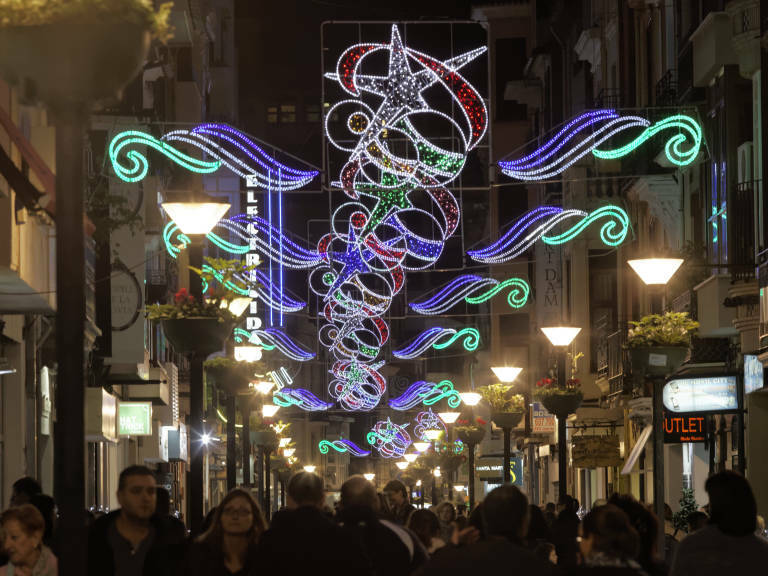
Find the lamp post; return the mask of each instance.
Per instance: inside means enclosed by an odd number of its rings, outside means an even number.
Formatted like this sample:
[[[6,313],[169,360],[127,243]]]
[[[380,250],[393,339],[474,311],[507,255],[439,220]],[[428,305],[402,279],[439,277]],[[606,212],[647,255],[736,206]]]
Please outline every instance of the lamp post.
[[[541,327],[542,331],[557,351],[557,385],[565,388],[566,374],[567,348],[572,342],[581,330],[581,328],[565,326]],[[567,440],[566,433],[567,413],[556,414],[558,422],[558,498],[563,498],[567,493]]]
[[[192,268],[201,269],[203,260],[203,238],[215,225],[231,206],[226,203],[200,202],[187,201],[185,202],[166,202],[161,205],[168,215],[178,226],[180,230],[190,238],[189,251],[189,273],[190,293],[198,302],[202,302],[202,279]],[[188,482],[189,493],[188,504],[188,516],[192,535],[198,533],[203,520],[203,453],[201,441],[203,437],[203,364],[205,357],[201,354],[193,354],[190,360],[190,417],[192,441]]]
[[[653,479],[654,511],[659,521],[663,523],[664,515],[664,476],[663,405],[663,390],[665,377],[655,377],[652,379],[653,385],[653,395],[652,402],[653,410],[652,419],[653,441]],[[683,259],[661,258],[648,258],[631,260],[627,261],[646,286],[659,286],[664,287],[683,263]],[[657,552],[663,561],[664,555],[664,531],[660,529],[657,538]]]
[[[511,458],[511,432],[512,428],[508,426],[503,426],[504,451],[503,460],[503,483],[506,484],[511,481],[510,464]],[[519,367],[505,366],[498,366],[490,368],[494,373],[501,383],[511,385],[523,369]]]

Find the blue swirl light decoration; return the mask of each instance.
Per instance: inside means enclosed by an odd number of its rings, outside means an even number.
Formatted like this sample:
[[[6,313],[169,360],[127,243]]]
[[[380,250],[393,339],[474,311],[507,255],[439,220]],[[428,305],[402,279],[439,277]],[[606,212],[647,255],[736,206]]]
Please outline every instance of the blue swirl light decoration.
[[[440,417],[433,412],[431,408],[426,411],[420,412],[415,419],[414,433],[421,441],[432,442],[425,434],[427,430],[438,430],[442,431],[443,435],[447,434],[447,430],[445,424]]]
[[[476,350],[480,342],[480,335],[476,328],[465,328],[458,330],[451,328],[432,327],[424,331],[406,345],[399,349],[392,352],[393,356],[400,359],[414,359],[419,357],[431,348],[439,350],[449,347],[457,341],[463,338],[463,346],[466,351],[472,351]]]
[[[323,411],[332,407],[333,403],[326,402],[319,398],[311,392],[302,388],[290,388],[284,387],[273,393],[273,403],[282,407],[286,407],[295,406],[302,410],[311,412],[318,411]]]
[[[459,203],[445,186],[461,173],[468,153],[482,140],[487,128],[487,110],[479,93],[457,72],[486,51],[484,47],[441,61],[403,45],[398,27],[393,24],[389,43],[363,43],[349,47],[341,54],[335,71],[324,75],[349,96],[332,104],[325,114],[326,141],[342,153],[338,180],[331,182],[351,199],[332,213],[330,233],[321,239],[316,249],[323,261],[310,275],[310,287],[322,302],[320,340],[335,359],[330,392],[346,410],[372,410],[386,391],[386,382],[378,371],[380,351],[389,338],[389,328],[382,318],[404,285],[405,271],[425,269],[438,261],[446,240],[458,229]],[[419,131],[420,119],[431,117],[444,121],[461,141],[457,150],[444,150]],[[429,88],[443,91],[461,113],[456,115],[429,107],[423,94]],[[367,69],[372,53],[389,56],[389,68],[385,76],[377,76]],[[417,155],[403,158],[389,146],[390,134],[409,141]],[[436,230],[432,238],[421,236],[418,230]],[[335,118],[344,119],[340,133]],[[415,204],[416,194],[424,200]]]
[[[273,328],[259,329],[251,331],[251,339],[258,338],[259,343],[265,343],[279,350],[282,354],[291,359],[302,362],[308,361],[314,358],[315,354],[296,342],[284,332],[278,328]]]
[[[402,394],[399,397],[389,400],[388,404],[390,408],[399,411],[406,411],[422,404],[427,406],[431,406],[444,399],[451,408],[458,408],[461,404],[461,397],[451,381],[444,380],[438,383],[422,381],[418,381],[413,384]]]
[[[600,238],[607,246],[618,246],[625,240],[630,228],[629,217],[621,207],[613,205],[606,205],[590,213],[573,209],[564,210],[558,207],[548,206],[539,207],[528,212],[514,223],[497,241],[484,248],[467,251],[470,258],[478,262],[493,264],[503,263],[518,257],[540,240],[547,244],[556,245],[571,241],[597,220],[607,220],[600,229]],[[560,234],[548,235],[556,226],[563,225],[571,218],[579,218],[576,223]]]
[[[690,164],[699,154],[702,138],[701,128],[695,120],[689,116],[679,114],[670,116],[654,124],[648,119],[633,115],[622,116],[612,109],[601,109],[583,113],[572,120],[541,146],[529,154],[517,159],[497,162],[503,173],[512,178],[524,181],[534,181],[552,178],[560,174],[589,153],[600,159],[615,159],[629,154],[642,144],[662,131],[672,131],[664,149],[667,159],[673,165],[682,166]],[[642,128],[642,132],[628,143],[615,149],[603,150],[597,149],[616,135],[636,128]]]
[[[323,454],[328,454],[330,449],[332,449],[340,453],[348,453],[353,456],[360,458],[368,456],[372,453],[371,452],[363,449],[351,441],[343,438],[331,441],[327,440],[321,440],[318,444],[318,450]]]
[[[530,287],[524,279],[518,278],[512,278],[502,281],[466,273],[455,278],[438,290],[435,294],[420,302],[413,302],[409,304],[410,308],[417,313],[425,315],[436,315],[444,313],[462,301],[472,304],[478,304],[486,301],[495,296],[506,288],[510,289],[507,298],[508,304],[514,308],[520,308],[527,303],[530,291]]]
[[[372,430],[368,433],[366,438],[368,443],[376,449],[383,458],[399,458],[403,456],[412,442],[411,438],[406,429],[409,424],[398,425],[393,423],[389,417],[386,421],[380,421],[375,424]]]

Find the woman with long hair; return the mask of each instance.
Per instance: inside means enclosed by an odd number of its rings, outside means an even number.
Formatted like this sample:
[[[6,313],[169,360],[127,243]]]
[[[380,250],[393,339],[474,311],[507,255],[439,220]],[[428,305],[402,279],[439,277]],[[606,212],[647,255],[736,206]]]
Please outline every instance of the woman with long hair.
[[[57,560],[49,548],[42,543],[45,529],[45,521],[40,512],[32,504],[23,504],[6,510],[0,519],[2,525],[3,541],[3,549],[9,558],[9,562],[6,566],[0,567],[0,576],[58,576]]]
[[[250,492],[237,487],[228,493],[216,510],[210,528],[193,542],[187,557],[184,573],[193,576],[250,576],[256,573],[256,563],[255,559],[259,538],[267,528],[266,522],[260,508]]]

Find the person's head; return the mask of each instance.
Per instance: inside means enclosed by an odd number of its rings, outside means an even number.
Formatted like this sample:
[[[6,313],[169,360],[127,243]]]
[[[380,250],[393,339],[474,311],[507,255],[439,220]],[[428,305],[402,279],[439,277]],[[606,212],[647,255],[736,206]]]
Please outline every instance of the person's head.
[[[453,503],[445,501],[437,505],[435,509],[437,516],[441,523],[445,524],[449,524],[455,520],[457,515],[456,509]]]
[[[659,524],[655,515],[646,507],[630,495],[623,495],[615,494],[610,498],[609,503],[621,509],[627,516],[632,526],[638,534],[640,541],[640,546],[638,559],[643,566],[648,566],[652,563],[656,553]]]
[[[408,494],[407,489],[403,482],[395,479],[389,481],[384,488],[383,492],[393,507],[399,507],[408,503]]]
[[[513,541],[522,540],[526,534],[528,521],[528,502],[526,496],[516,487],[512,485],[502,485],[492,490],[486,497],[483,504],[483,516],[487,535],[502,536]]]
[[[29,503],[34,495],[41,494],[42,490],[41,486],[38,481],[31,477],[25,476],[15,481],[12,485],[12,491],[10,501],[10,506],[19,506],[22,504]]]
[[[19,506],[10,508],[0,516],[4,537],[3,548],[8,555],[10,562],[16,566],[24,566],[31,569],[37,558],[37,554],[41,548],[45,525],[44,519],[36,507],[30,504],[23,504]]]
[[[300,471],[292,476],[289,480],[287,488],[287,508],[292,509],[308,506],[322,509],[325,498],[325,493],[322,478],[316,474],[304,471]]]
[[[733,536],[743,536],[755,532],[756,528],[757,507],[755,497],[747,480],[738,473],[731,471],[723,471],[708,478],[705,484],[705,489],[709,496],[709,506],[710,522],[718,527],[723,533]]]
[[[580,547],[582,555],[587,563],[594,556],[599,553],[610,558],[625,560],[638,558],[640,540],[636,530],[632,527],[626,514],[616,506],[610,504],[594,509],[588,513],[580,527],[581,535]]]
[[[51,496],[43,494],[37,494],[31,497],[30,504],[33,505],[40,512],[45,522],[45,526],[43,538],[44,542],[50,542],[55,528],[56,520],[56,507],[54,499]]]
[[[421,543],[429,550],[432,545],[432,539],[440,534],[440,523],[436,514],[428,509],[417,509],[410,513],[407,523],[407,527],[417,535]]]
[[[354,475],[342,484],[340,495],[340,509],[359,508],[368,508],[374,511],[378,511],[379,507],[379,499],[375,488],[373,484],[360,475]]]
[[[531,504],[529,507],[529,520],[526,538],[529,542],[546,541],[552,541],[552,536],[551,531],[548,525],[541,509],[537,506]]]
[[[561,496],[558,500],[556,509],[558,513],[565,512],[569,514],[575,514],[578,512],[579,506],[578,500],[566,494],[566,495]]]
[[[668,503],[664,503],[664,519],[665,521],[672,522],[674,517],[673,512],[671,508]]]
[[[154,474],[149,468],[139,465],[126,467],[119,475],[117,497],[121,510],[121,514],[127,519],[133,521],[147,521],[155,514],[157,495],[157,486]]]
[[[688,532],[693,533],[697,531],[706,526],[709,520],[709,516],[705,512],[701,511],[694,511],[688,515],[687,519],[688,527]]]
[[[554,513],[556,512],[556,508],[555,503],[551,502],[547,502],[544,511],[547,513]]]
[[[170,494],[168,490],[162,487],[158,486],[156,492],[156,513],[160,516],[165,516],[170,514]]]
[[[205,533],[200,536],[199,540],[205,542],[219,552],[223,550],[223,537],[245,537],[249,543],[255,545],[263,532],[268,528],[259,506],[249,491],[239,488],[235,488],[228,493],[217,508],[210,526]]]

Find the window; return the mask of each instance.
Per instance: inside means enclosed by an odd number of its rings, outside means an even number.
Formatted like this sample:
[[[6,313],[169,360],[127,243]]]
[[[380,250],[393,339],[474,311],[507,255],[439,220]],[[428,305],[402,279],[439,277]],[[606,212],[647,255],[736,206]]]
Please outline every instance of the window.
[[[278,122],[278,106],[267,106],[267,123],[274,124]]]
[[[296,106],[292,104],[281,104],[280,107],[279,123],[296,123]]]
[[[320,106],[315,104],[305,106],[305,121],[308,123],[317,123],[321,121]]]

